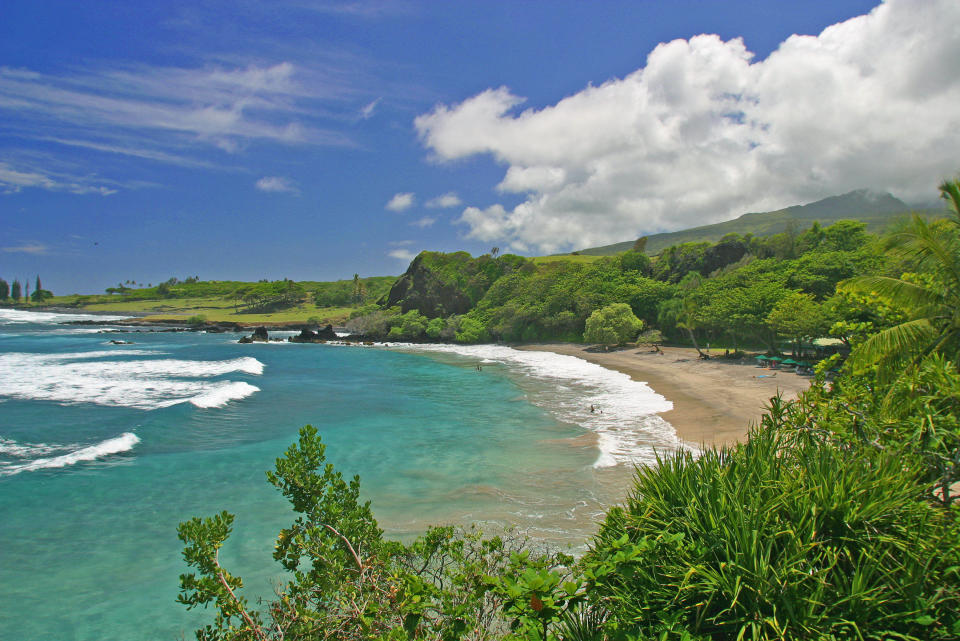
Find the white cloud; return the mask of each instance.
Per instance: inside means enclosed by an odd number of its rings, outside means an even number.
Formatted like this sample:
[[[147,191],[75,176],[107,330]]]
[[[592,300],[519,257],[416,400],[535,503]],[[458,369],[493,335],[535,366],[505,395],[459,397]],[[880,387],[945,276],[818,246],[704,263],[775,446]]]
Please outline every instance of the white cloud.
[[[85,177],[64,176],[29,168],[15,168],[6,162],[0,162],[0,193],[7,194],[17,193],[26,188],[37,188],[52,191],[64,191],[78,195],[89,194],[98,194],[104,196],[114,194],[118,190],[102,185],[92,184],[90,180]]]
[[[31,242],[27,243],[23,243],[17,246],[3,247],[0,250],[7,253],[25,253],[39,255],[48,253],[49,247],[41,243],[35,242]]]
[[[273,176],[265,176],[256,181],[255,186],[260,191],[276,193],[289,193],[299,195],[300,191],[298,187],[288,178]]]
[[[362,107],[359,114],[361,119],[366,120],[371,118],[382,99],[378,97],[378,98],[369,103]]]
[[[163,161],[178,160],[162,149],[213,146],[232,153],[252,141],[268,141],[273,143],[348,146],[353,144],[344,134],[319,126],[318,121],[330,118],[323,105],[353,92],[322,72],[283,61],[272,65],[210,65],[199,67],[158,67],[143,65],[95,69],[59,75],[0,67],[0,113],[9,128],[27,135],[41,131],[54,132],[50,137],[72,141],[64,144],[93,146],[97,139],[124,137],[124,147],[141,150],[137,155]]]
[[[422,229],[432,226],[437,220],[435,217],[425,216],[423,217],[411,222],[410,225],[418,227]]]
[[[427,201],[425,205],[429,208],[449,208],[456,207],[462,204],[461,200],[455,192],[448,192]]]
[[[417,253],[411,251],[406,249],[396,249],[388,252],[388,256],[398,259],[406,261],[410,261],[416,257]]]
[[[486,153],[507,166],[498,190],[525,196],[517,207],[466,208],[460,218],[474,239],[508,241],[514,249],[532,245],[544,251],[614,242],[647,233],[716,222],[746,212],[778,208],[864,187],[889,191],[904,199],[929,199],[939,181],[960,171],[956,150],[960,145],[960,29],[960,4],[954,0],[889,0],[867,14],[830,27],[817,36],[791,36],[765,60],[755,61],[740,38],[724,42],[716,35],[702,35],[659,45],[648,55],[645,66],[625,77],[594,86],[541,109],[515,110],[524,101],[505,88],[489,89],[454,106],[440,105],[414,121],[424,144],[441,162]]]
[[[390,246],[399,247],[412,245],[416,241],[410,240],[397,240],[393,241],[389,241],[388,243]]]
[[[403,192],[394,195],[385,206],[386,209],[397,212],[401,212],[406,210],[413,206],[415,199],[413,192]]]

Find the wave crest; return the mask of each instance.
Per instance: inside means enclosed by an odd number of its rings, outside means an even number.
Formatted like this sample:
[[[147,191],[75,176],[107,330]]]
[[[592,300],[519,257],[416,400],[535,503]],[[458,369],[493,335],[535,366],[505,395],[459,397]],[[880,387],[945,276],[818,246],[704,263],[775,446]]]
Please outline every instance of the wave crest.
[[[0,476],[8,476],[27,471],[32,471],[70,466],[80,462],[91,461],[132,450],[140,440],[135,434],[128,432],[117,437],[105,440],[94,445],[80,447],[66,454],[54,457],[34,459],[26,463],[20,464],[0,464]],[[20,447],[19,451],[28,451],[32,447],[36,452],[39,448],[64,449],[72,446],[64,446],[32,445],[26,444]],[[4,439],[0,439],[6,448],[17,448],[15,442]]]

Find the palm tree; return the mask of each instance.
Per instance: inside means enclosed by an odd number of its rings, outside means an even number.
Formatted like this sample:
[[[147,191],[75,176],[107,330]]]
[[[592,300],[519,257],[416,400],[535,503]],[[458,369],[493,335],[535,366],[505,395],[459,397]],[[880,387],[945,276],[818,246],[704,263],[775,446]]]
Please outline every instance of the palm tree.
[[[960,180],[945,181],[939,188],[951,211],[947,220],[929,222],[915,215],[907,228],[888,237],[885,244],[888,254],[913,266],[920,274],[914,277],[896,278],[880,276],[865,276],[847,280],[844,287],[863,293],[876,292],[909,312],[910,320],[873,335],[852,352],[851,361],[855,367],[878,366],[880,378],[891,379],[932,353],[941,353],[957,365],[960,352]]]

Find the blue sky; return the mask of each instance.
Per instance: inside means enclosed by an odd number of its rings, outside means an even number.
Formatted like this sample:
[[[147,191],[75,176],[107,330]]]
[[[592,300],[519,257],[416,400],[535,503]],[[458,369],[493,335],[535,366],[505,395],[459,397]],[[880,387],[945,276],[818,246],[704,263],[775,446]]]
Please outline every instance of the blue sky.
[[[533,255],[629,239],[638,235],[724,220],[748,211],[771,209],[864,187],[915,200],[931,200],[938,182],[960,170],[957,148],[960,44],[958,4],[952,0],[745,2],[307,2],[61,2],[6,0],[0,10],[0,278],[31,280],[38,274],[54,293],[95,292],[126,279],[152,284],[169,278],[320,280],[401,273],[420,249],[486,251],[491,247]]]

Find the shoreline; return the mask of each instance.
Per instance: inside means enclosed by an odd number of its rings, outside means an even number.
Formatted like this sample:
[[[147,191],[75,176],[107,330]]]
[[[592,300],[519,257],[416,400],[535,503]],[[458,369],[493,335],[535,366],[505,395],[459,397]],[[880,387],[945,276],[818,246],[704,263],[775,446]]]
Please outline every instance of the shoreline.
[[[777,371],[775,377],[755,378],[760,375],[775,373],[747,363],[718,360],[700,361],[695,348],[663,347],[661,354],[645,349],[629,348],[607,352],[589,351],[589,345],[564,343],[515,345],[516,350],[545,351],[577,357],[607,368],[625,373],[635,380],[646,383],[651,389],[673,403],[673,409],[659,414],[676,430],[679,439],[693,446],[725,446],[744,441],[750,424],[758,423],[769,398],[780,392],[786,400],[793,399],[810,386],[810,379],[785,371]]]
[[[626,374],[634,380],[643,382],[673,404],[673,409],[660,414],[673,428],[684,443],[695,446],[718,446],[731,445],[745,440],[749,425],[758,422],[770,397],[782,392],[784,399],[793,399],[810,385],[810,379],[785,371],[772,372],[755,366],[752,361],[700,360],[695,349],[684,347],[662,347],[661,355],[646,348],[625,348],[607,352],[595,350],[594,346],[574,343],[535,343],[511,345],[517,350],[542,351],[577,357],[600,366]],[[111,325],[132,328],[175,327],[193,331],[244,332],[260,326],[276,331],[303,329],[306,325],[301,322],[208,322],[193,326],[180,319],[147,319],[129,316],[121,321],[110,321]],[[53,313],[74,314],[90,314],[89,312],[59,308]],[[70,321],[77,325],[101,325],[101,320]],[[51,309],[32,309],[20,311],[55,311]]]

